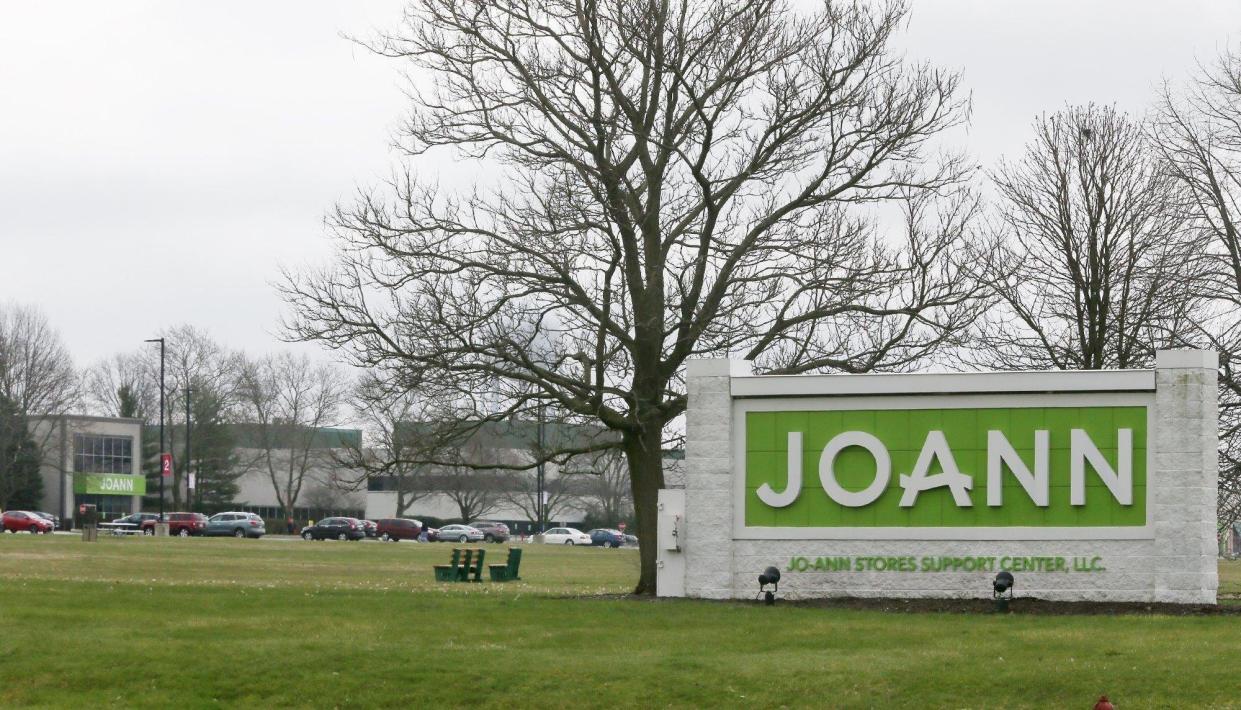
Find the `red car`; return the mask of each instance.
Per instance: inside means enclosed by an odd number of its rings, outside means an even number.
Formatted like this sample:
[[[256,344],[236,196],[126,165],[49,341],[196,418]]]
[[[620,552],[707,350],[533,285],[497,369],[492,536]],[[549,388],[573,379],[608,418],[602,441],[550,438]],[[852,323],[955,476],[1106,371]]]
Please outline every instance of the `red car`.
[[[203,513],[174,512],[165,514],[165,520],[169,526],[169,534],[184,537],[206,535],[208,519]],[[155,519],[143,521],[141,528],[144,535],[154,535],[156,520]]]
[[[417,540],[422,530],[423,525],[420,521],[407,518],[385,518],[377,520],[377,534],[383,541]]]
[[[33,534],[50,534],[54,528],[53,523],[31,512],[23,511],[7,511],[0,519],[0,526],[4,531],[13,533],[22,532],[29,532]]]

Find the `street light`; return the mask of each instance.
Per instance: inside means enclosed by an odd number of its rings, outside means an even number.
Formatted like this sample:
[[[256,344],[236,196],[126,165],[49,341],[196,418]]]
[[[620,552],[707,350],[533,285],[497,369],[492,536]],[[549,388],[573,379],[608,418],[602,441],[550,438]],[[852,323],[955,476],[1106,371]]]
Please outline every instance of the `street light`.
[[[537,453],[538,457],[537,470],[537,502],[536,506],[538,522],[538,533],[542,535],[545,531],[544,527],[545,507],[544,495],[545,481],[545,468],[543,452],[544,440],[544,432],[543,403],[540,399],[537,412]]]
[[[191,399],[192,387],[188,386],[185,389],[185,454],[184,471],[186,478],[186,497],[187,507],[192,511],[194,510],[193,499],[193,493],[196,488],[191,486],[192,477],[191,468]]]
[[[159,425],[160,439],[160,470],[159,475],[160,485],[159,510],[160,522],[164,522],[164,490],[163,457],[165,449],[165,337],[147,339],[143,342],[153,343],[158,342],[160,347],[160,395],[159,399],[160,415]]]

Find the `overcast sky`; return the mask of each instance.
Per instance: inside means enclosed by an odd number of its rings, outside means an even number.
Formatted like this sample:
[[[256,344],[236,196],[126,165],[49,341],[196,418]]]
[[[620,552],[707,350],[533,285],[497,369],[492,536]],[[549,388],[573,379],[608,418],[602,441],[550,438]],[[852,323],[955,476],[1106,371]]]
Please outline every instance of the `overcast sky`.
[[[51,318],[81,365],[136,346],[163,327],[186,322],[205,328],[226,345],[259,353],[279,347],[274,334],[283,306],[270,287],[279,267],[321,262],[330,252],[321,219],[334,202],[384,175],[391,164],[390,135],[403,109],[396,64],[370,55],[339,36],[397,25],[404,5],[396,0],[131,1],[0,2],[0,300],[34,303]],[[915,0],[912,22],[901,42],[911,56],[961,70],[975,104],[967,147],[984,166],[1021,150],[1035,114],[1090,100],[1141,113],[1163,77],[1178,81],[1241,37],[1241,2],[1234,0],[1167,1],[1117,0]],[[419,171],[435,172],[445,166],[426,164]]]

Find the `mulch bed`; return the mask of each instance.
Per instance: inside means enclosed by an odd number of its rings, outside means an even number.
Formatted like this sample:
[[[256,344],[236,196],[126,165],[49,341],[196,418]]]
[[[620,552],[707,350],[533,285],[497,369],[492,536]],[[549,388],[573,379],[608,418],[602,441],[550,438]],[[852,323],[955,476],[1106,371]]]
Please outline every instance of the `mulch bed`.
[[[1199,605],[1134,602],[1075,602],[1053,601],[1019,596],[1010,602],[1009,613],[1027,615],[1072,616],[1158,615],[1183,616],[1241,616],[1241,600],[1222,597],[1220,605]],[[775,605],[807,608],[876,611],[895,613],[930,613],[995,614],[995,603],[990,599],[897,599],[835,597],[792,600],[778,598]],[[604,600],[627,600],[650,603],[678,603],[685,600],[621,594],[565,597]],[[753,601],[737,600],[715,600],[716,604],[762,605],[761,598]]]
[[[1018,597],[1010,602],[1009,613],[1028,615],[1072,616],[1149,615],[1196,616],[1241,616],[1241,604],[1208,605],[1132,602],[1070,602]],[[892,612],[897,613],[953,613],[974,614],[995,613],[995,602],[990,599],[880,599],[847,597],[803,600],[780,600],[776,603],[809,608],[828,608]]]

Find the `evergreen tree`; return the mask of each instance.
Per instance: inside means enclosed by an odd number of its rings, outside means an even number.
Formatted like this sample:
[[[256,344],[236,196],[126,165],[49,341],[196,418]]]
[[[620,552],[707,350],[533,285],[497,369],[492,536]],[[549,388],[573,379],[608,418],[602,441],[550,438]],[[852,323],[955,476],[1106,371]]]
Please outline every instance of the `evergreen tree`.
[[[143,500],[143,508],[152,510],[157,509],[159,504],[160,467],[159,454],[159,436],[158,423],[154,424],[144,422],[141,429],[141,445],[142,471],[146,481],[146,495]]]
[[[207,511],[220,510],[231,506],[239,491],[237,480],[241,474],[241,469],[237,464],[234,432],[226,420],[223,397],[213,391],[208,390],[195,394],[192,402],[191,445],[192,468],[196,473],[195,509]]]
[[[0,395],[0,510],[15,509],[34,509],[40,507],[43,489],[38,448],[28,429],[26,419],[13,401]]]
[[[144,414],[142,410],[139,394],[133,387],[127,384],[123,384],[117,390],[118,416],[124,418],[133,418],[145,420]]]

